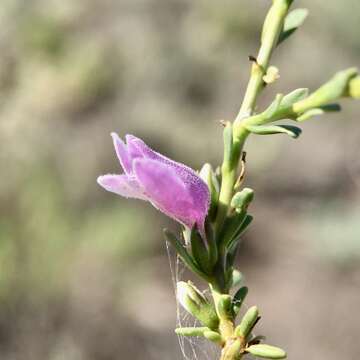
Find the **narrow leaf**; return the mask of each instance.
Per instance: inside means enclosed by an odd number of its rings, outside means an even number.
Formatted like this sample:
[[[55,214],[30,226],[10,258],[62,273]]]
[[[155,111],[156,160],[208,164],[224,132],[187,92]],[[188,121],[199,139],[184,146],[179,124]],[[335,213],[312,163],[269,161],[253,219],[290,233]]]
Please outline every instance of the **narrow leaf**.
[[[205,338],[215,343],[222,344],[223,342],[221,335],[219,333],[214,331],[209,330],[204,332],[203,334]]]
[[[285,20],[284,25],[282,32],[279,37],[278,44],[278,45],[281,43],[291,35],[303,24],[309,13],[308,9],[300,8],[292,11],[288,14]]]
[[[284,96],[283,94],[277,94],[275,99],[270,105],[263,113],[265,118],[270,118],[276,113],[280,106]]]
[[[228,260],[229,264],[232,264],[235,258],[235,257],[239,243],[241,239],[241,236],[243,233],[251,223],[253,219],[254,218],[250,215],[246,215],[243,221],[236,232],[234,234],[231,240],[228,244],[227,248],[228,256]]]
[[[194,261],[186,249],[183,245],[172,232],[167,229],[164,229],[164,233],[166,240],[170,242],[185,265],[192,271],[202,277],[205,278],[208,276],[205,274],[199,269]]]
[[[305,112],[305,113],[299,116],[296,120],[299,122],[305,121],[315,116],[321,115],[325,113],[325,111],[320,108],[316,108]]]
[[[259,317],[259,312],[257,306],[252,306],[254,307],[249,308],[242,319],[239,325],[237,326],[235,330],[235,334],[236,336],[240,336],[246,339],[250,333],[257,322]]]
[[[293,91],[288,94],[282,99],[281,106],[282,107],[286,108],[289,107],[295,103],[306,98],[309,94],[309,89],[305,88],[300,88]]]
[[[261,126],[263,125],[247,125],[246,127],[249,132],[259,135],[286,134],[294,138],[297,138],[301,133],[303,131],[299,128],[295,126],[287,125],[268,125]]]
[[[244,286],[245,287],[241,287],[235,294],[233,298],[233,312],[235,316],[237,315],[239,311],[248,292],[248,288]]]
[[[303,114],[299,116],[296,120],[300,122],[303,121],[307,120],[315,116],[322,115],[327,112],[337,112],[341,111],[341,106],[338,104],[328,104],[307,111]]]
[[[190,244],[191,242],[191,249],[192,255],[194,259],[199,266],[200,269],[207,274],[210,274],[212,270],[212,265],[210,259],[210,255],[207,247],[204,240],[200,234],[196,226],[194,226],[191,231]]]
[[[174,330],[177,335],[188,336],[204,336],[204,332],[209,331],[211,330],[207,327],[181,327]]]
[[[225,247],[227,247],[229,243],[231,243],[238,232],[244,221],[247,215],[245,211],[241,211],[243,212],[236,213],[230,217],[228,217],[225,221],[225,223],[222,231],[220,234],[219,239],[221,240],[221,244]]]
[[[255,356],[263,358],[272,359],[282,359],[286,358],[286,352],[282,349],[277,347],[264,344],[258,344],[256,345],[252,345],[247,348],[246,347],[246,352],[250,353]]]

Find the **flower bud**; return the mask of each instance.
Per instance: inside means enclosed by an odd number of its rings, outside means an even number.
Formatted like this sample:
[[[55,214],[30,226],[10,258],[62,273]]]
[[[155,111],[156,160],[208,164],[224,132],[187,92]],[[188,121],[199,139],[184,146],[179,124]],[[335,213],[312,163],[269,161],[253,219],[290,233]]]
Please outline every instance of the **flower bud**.
[[[205,326],[213,330],[217,329],[219,321],[214,307],[194,285],[190,282],[181,282],[183,281],[177,283],[177,298],[180,303],[184,308],[186,310],[195,317]]]

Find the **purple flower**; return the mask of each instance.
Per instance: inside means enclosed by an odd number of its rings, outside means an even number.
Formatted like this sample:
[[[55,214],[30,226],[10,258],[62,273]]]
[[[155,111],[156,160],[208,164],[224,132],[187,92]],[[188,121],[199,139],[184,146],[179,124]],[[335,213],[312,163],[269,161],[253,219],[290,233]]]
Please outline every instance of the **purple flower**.
[[[97,179],[98,183],[107,190],[128,198],[133,198],[150,201],[154,206],[168,216],[185,225],[191,227],[196,224],[203,233],[204,223],[208,211],[210,198],[209,191],[207,186],[194,170],[180,163],[178,163],[154,151],[145,144],[142,140],[131,135],[126,135],[126,144],[121,140],[117,134],[112,133],[115,150],[124,173],[120,175],[114,175],[110,174],[101,176]]]

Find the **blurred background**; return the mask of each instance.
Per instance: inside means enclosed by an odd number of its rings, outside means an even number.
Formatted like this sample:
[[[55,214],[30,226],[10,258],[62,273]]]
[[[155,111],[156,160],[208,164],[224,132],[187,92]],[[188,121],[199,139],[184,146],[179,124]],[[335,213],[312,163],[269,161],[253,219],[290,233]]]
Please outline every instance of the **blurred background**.
[[[197,169],[206,161],[216,166],[220,163],[222,151],[220,119],[234,119],[249,75],[248,55],[257,53],[261,25],[270,0],[0,0],[0,356],[2,360],[103,360],[122,359],[147,360],[184,359],[173,330],[176,325],[176,305],[166,245],[162,237],[162,228],[173,224],[148,204],[138,201],[128,201],[106,192],[95,183],[99,174],[120,171],[109,134],[113,130],[122,136],[131,133],[141,137],[156,150]],[[258,304],[263,316],[258,330],[268,335],[268,342],[285,347],[291,360],[314,359],[356,359],[360,354],[358,336],[360,329],[360,142],[359,103],[345,101],[343,112],[304,123],[304,134],[296,141],[286,137],[252,137],[247,145],[248,161],[246,185],[256,189],[256,198],[251,210],[256,219],[245,236],[238,265],[251,289],[246,305]],[[277,92],[287,92],[298,87],[315,88],[343,68],[360,64],[360,4],[358,0],[335,1],[299,0],[296,5],[310,8],[310,16],[303,27],[276,52],[272,63],[280,68],[281,79],[265,92],[259,104],[260,109],[271,101]]]

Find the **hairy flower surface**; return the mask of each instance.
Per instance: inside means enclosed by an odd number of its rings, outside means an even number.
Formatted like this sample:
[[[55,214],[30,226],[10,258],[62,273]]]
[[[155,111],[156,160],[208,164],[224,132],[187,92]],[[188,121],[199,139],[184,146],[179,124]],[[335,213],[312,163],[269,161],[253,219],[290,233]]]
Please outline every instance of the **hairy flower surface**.
[[[185,225],[191,227],[196,224],[200,229],[204,229],[204,223],[208,210],[210,197],[208,187],[195,171],[183,164],[174,161],[154,151],[150,148],[140,139],[132,135],[126,135],[126,144],[122,141],[116,133],[112,133],[115,150],[124,173],[122,174],[109,174],[99,177],[97,180],[100,185],[107,190],[128,198],[134,198],[149,201],[158,209],[168,216]]]

